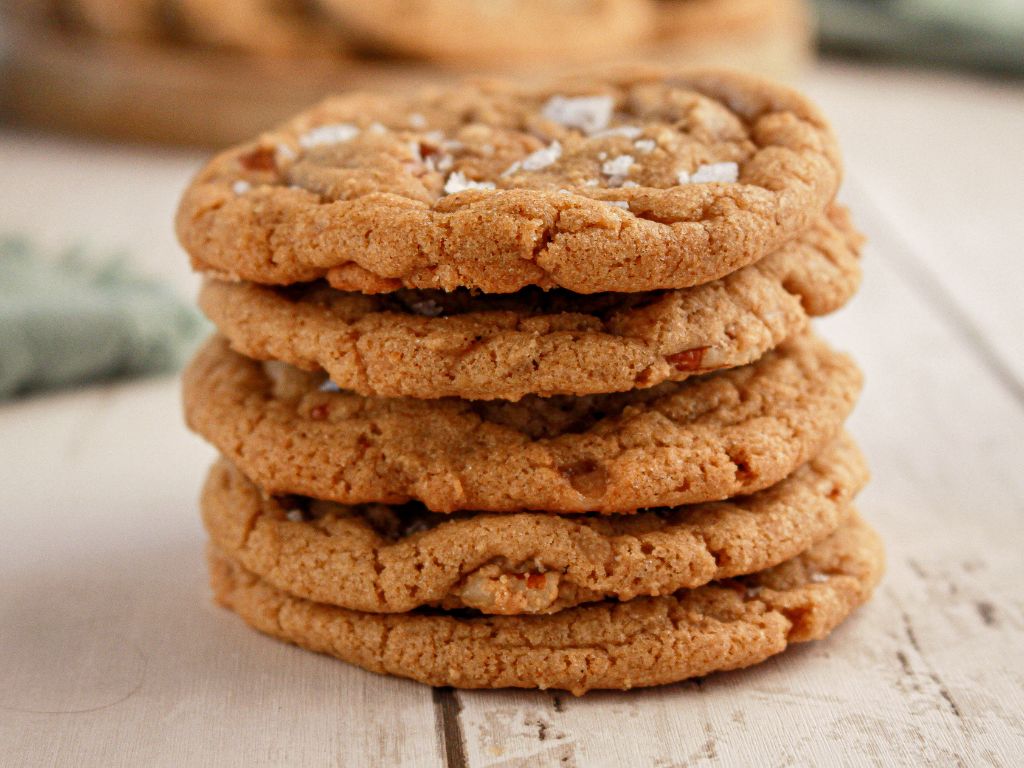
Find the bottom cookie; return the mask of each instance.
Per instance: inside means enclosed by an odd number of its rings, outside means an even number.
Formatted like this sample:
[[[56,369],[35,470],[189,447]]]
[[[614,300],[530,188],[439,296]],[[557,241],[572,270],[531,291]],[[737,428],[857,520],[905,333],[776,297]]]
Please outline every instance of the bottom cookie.
[[[373,671],[406,677],[432,685],[468,688],[559,688],[579,695],[591,689],[625,689],[669,683],[712,672],[747,667],[782,651],[791,643],[823,638],[870,596],[883,571],[883,549],[877,534],[857,517],[807,553],[759,574],[721,582],[667,596],[591,604],[550,615],[493,617],[427,610],[387,615],[361,613],[300,599],[267,584],[216,550],[210,550],[211,582],[217,601],[234,611],[256,629],[313,651],[326,653]]]

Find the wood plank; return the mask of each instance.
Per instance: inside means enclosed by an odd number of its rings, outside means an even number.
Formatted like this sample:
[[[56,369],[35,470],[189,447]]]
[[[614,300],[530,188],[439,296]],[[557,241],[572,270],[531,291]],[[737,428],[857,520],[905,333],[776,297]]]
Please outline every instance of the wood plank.
[[[1024,387],[1024,345],[1019,328],[1024,327],[1024,272],[1019,265],[1024,232],[1022,179],[1024,166],[1021,138],[1024,134],[1024,90],[1015,82],[916,70],[835,64],[823,66],[809,77],[806,86],[832,120],[839,134],[848,166],[870,190],[872,201],[897,223],[900,239],[909,243],[918,267],[932,272],[931,290],[939,300],[958,306],[969,320],[975,338],[983,340]],[[907,244],[895,243],[904,252]]]
[[[648,691],[590,694],[581,699],[554,693],[459,692],[461,728],[471,766],[559,765],[598,766],[639,765],[1012,764],[1024,743],[1024,607],[1019,588],[1024,572],[1018,551],[1024,530],[1024,481],[1020,461],[1024,409],[967,345],[943,307],[933,307],[892,263],[892,250],[905,245],[894,221],[871,216],[874,206],[853,198],[854,209],[874,243],[867,256],[867,277],[862,294],[851,308],[820,324],[823,332],[840,346],[854,351],[868,375],[868,388],[851,424],[874,464],[875,478],[859,505],[885,536],[889,549],[889,572],[878,596],[827,642],[796,648],[761,667]]]
[[[251,632],[235,617],[211,604],[203,559],[204,538],[196,509],[198,486],[213,452],[184,430],[179,412],[177,382],[164,380],[36,400],[0,409],[0,445],[5,446],[0,481],[0,507],[8,511],[0,544],[0,717],[0,763],[7,765],[197,765],[370,764],[442,766],[442,746],[435,733],[431,690],[408,681],[384,678],[276,642]]]

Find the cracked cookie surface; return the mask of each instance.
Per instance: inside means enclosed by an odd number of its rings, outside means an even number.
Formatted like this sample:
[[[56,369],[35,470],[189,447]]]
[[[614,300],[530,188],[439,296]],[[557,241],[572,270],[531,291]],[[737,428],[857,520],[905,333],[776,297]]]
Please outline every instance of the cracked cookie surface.
[[[207,279],[200,295],[200,306],[238,352],[262,360],[280,360],[307,370],[325,370],[339,387],[366,395],[517,400],[526,395],[582,395],[622,391],[750,363],[807,326],[808,316],[829,313],[845,303],[859,286],[861,236],[853,228],[846,210],[835,206],[812,229],[774,253],[719,280],[688,289],[638,294],[573,294],[558,290],[525,289],[515,294],[493,296],[409,290],[375,296],[336,291],[322,283],[280,288]]]
[[[233,352],[222,337],[213,337],[198,354],[183,375],[186,421],[269,494],[295,494],[345,503],[422,501],[430,510],[589,512],[614,513],[724,499],[770,486],[819,453],[839,432],[859,393],[862,377],[852,361],[807,333],[789,340],[751,365],[626,393],[582,397],[526,398],[518,402],[368,398],[347,392],[323,391],[326,378],[279,363],[259,363]]]
[[[452,609],[469,608],[490,614],[551,613],[577,604],[611,598],[627,601],[641,595],[662,595],[721,579],[763,570],[796,556],[834,532],[851,515],[851,501],[867,481],[868,471],[852,439],[843,435],[820,455],[779,483],[755,494],[724,502],[644,512],[627,516],[562,516],[539,513],[441,515],[426,511],[422,506],[340,505],[298,497],[267,497],[224,459],[212,468],[202,495],[203,520],[216,548],[273,586],[298,597],[365,612],[400,613],[427,605]]]
[[[685,288],[720,278],[778,249],[819,220],[838,189],[842,169],[834,135],[816,108],[796,92],[745,74],[695,71],[672,74],[653,72],[612,75],[600,81],[573,80],[533,90],[495,82],[397,95],[351,94],[330,99],[276,131],[215,157],[186,190],[177,214],[177,232],[196,269],[224,277],[277,285],[325,279],[335,288],[372,293],[408,288],[453,290],[462,287],[507,294],[531,285],[587,293]]]
[[[578,694],[601,688],[625,689],[663,684],[717,671],[747,667],[785,650],[787,644],[822,639],[869,597],[884,571],[882,545],[875,532],[857,518],[805,553],[767,571],[661,597],[642,597],[623,603],[607,602],[573,608],[546,616],[489,616],[450,614],[427,610],[404,614],[369,614],[308,601],[278,590],[214,549],[210,552],[211,582],[216,599],[256,629],[311,650],[326,653],[375,672],[408,677],[430,685],[469,688],[559,688]]]

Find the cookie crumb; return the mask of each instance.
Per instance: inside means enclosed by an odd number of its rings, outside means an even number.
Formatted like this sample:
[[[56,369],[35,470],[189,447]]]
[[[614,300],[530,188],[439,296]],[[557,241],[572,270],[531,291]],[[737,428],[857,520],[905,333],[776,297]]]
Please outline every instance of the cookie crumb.
[[[710,183],[714,182],[725,183],[736,183],[739,175],[738,164],[733,161],[700,165],[692,175],[684,171],[679,173],[677,178],[680,185],[692,183]]]
[[[611,118],[614,105],[612,96],[574,97],[552,96],[541,110],[544,117],[563,126],[582,130],[589,135],[606,129]]]
[[[467,179],[461,171],[457,171],[450,174],[444,186],[444,191],[446,195],[451,195],[462,191],[475,189],[492,190],[496,188],[494,182],[479,182]]]
[[[359,128],[352,124],[343,123],[325,125],[313,128],[299,138],[299,143],[303,148],[308,149],[319,146],[343,143],[355,138],[360,132]]]

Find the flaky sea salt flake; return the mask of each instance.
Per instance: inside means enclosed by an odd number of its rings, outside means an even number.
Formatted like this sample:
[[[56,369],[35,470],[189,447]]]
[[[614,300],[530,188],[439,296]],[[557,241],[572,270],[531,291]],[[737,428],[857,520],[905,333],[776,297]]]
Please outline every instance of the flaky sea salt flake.
[[[467,190],[479,189],[488,190],[494,190],[496,185],[492,182],[480,182],[469,180],[462,172],[457,171],[450,174],[444,186],[444,191],[446,195],[450,195]]]
[[[700,183],[733,183],[737,182],[739,174],[738,164],[734,162],[722,162],[701,165],[692,175],[686,172],[680,172],[677,178],[679,184]]]
[[[635,139],[643,134],[643,130],[640,126],[626,125],[623,125],[605,129],[593,134],[593,138],[615,137],[619,136],[631,139]]]
[[[557,95],[550,98],[541,110],[544,117],[563,126],[579,129],[589,134],[604,130],[610,121],[615,103],[611,96],[567,97]]]
[[[640,139],[634,142],[634,146],[637,150],[639,152],[646,154],[654,151],[657,145],[655,140],[651,139]]]
[[[299,142],[303,148],[308,149],[319,146],[343,143],[355,138],[360,132],[359,128],[351,124],[341,123],[320,126],[312,129],[300,137]]]
[[[245,194],[251,190],[251,185],[248,181],[242,180],[238,180],[233,183],[232,187],[234,194],[240,196]]]

